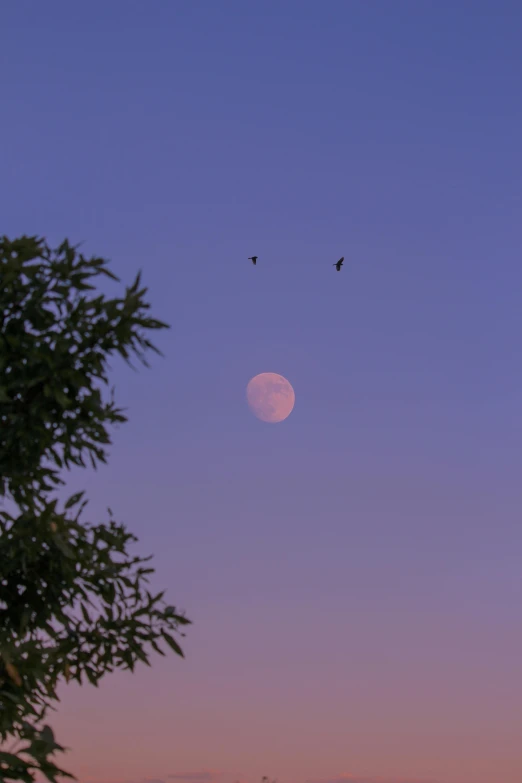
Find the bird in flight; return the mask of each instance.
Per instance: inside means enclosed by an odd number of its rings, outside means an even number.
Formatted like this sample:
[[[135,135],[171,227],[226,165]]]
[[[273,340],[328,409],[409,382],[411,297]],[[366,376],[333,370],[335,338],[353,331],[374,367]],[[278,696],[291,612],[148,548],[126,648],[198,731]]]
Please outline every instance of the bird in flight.
[[[337,262],[333,264],[338,272],[341,270],[341,267],[344,261],[344,257],[341,257],[338,262]]]
[[[257,261],[258,256],[252,256],[251,258],[250,256],[248,260],[251,260],[255,266]]]

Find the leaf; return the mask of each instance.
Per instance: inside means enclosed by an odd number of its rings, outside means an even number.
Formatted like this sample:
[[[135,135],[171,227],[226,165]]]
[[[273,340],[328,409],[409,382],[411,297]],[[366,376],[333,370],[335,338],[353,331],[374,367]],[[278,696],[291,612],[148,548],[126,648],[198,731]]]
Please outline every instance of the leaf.
[[[41,738],[48,744],[54,745],[54,735],[52,730],[50,726],[45,725],[40,733]]]
[[[23,765],[27,765],[28,767],[28,762],[24,762],[19,756],[5,751],[0,751],[0,762],[4,762],[6,764],[11,764],[15,769]]]
[[[19,673],[15,666],[9,662],[5,662],[5,668],[8,674],[12,681],[14,681],[17,686],[21,687],[23,683]]]
[[[57,532],[53,534],[53,539],[56,545],[63,555],[70,559],[74,559],[75,556],[73,551]]]
[[[86,666],[85,667],[85,672],[90,683],[96,687],[98,687],[97,677],[96,679],[95,673],[90,667]]]
[[[65,509],[68,509],[72,507],[78,503],[83,497],[85,493],[84,491],[81,491],[76,493],[69,497],[64,506]]]
[[[99,272],[104,275],[115,281],[119,282],[119,278],[110,271],[107,269],[103,267],[99,269]]]
[[[165,640],[170,647],[175,652],[180,656],[184,658],[184,654],[181,648],[174,638],[166,632],[162,630],[162,635]]]
[[[137,657],[150,667],[150,663],[147,656],[146,655],[143,651],[142,649],[137,646],[133,649]]]
[[[56,400],[62,407],[68,409],[71,405],[71,401],[67,395],[60,389],[55,387],[53,390],[53,393]]]
[[[152,648],[159,654],[164,657],[165,656],[165,652],[160,648],[154,640],[151,640],[150,645],[151,643]]]
[[[147,607],[142,607],[133,613],[133,617],[135,618],[140,617],[146,614],[150,614],[150,609]]]
[[[188,625],[193,623],[184,616],[177,614],[175,607],[171,606],[167,606],[164,611],[164,617],[171,617],[175,619],[178,624],[183,625]]]
[[[115,600],[116,594],[116,588],[114,582],[110,582],[107,587],[107,594],[106,599],[109,604],[113,604]]]

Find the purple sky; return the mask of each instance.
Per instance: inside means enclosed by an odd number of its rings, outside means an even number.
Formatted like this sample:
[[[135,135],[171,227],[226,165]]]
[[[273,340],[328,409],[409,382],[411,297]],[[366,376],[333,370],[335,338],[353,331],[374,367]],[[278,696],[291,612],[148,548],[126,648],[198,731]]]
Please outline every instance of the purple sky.
[[[166,356],[136,375],[116,362],[113,378],[131,421],[116,433],[109,465],[98,472],[73,474],[68,490],[89,489],[89,518],[98,519],[108,505],[140,537],[140,552],[155,553],[156,583],[195,621],[185,642],[187,660],[155,658],[152,669],[108,677],[100,689],[68,687],[54,725],[60,741],[74,748],[66,762],[87,783],[152,780],[255,781],[266,773],[283,781],[349,781],[353,783],[519,783],[522,778],[522,415],[522,46],[522,5],[514,0],[380,0],[262,0],[120,0],[83,2],[12,0],[1,5],[0,230],[10,236],[38,233],[57,244],[64,236],[109,259],[126,284],[142,268],[155,316],[173,324],[157,341]],[[296,407],[287,420],[274,426],[255,419],[245,403],[246,383],[259,372],[282,373],[295,387]],[[341,274],[331,266],[342,254],[347,258]]]

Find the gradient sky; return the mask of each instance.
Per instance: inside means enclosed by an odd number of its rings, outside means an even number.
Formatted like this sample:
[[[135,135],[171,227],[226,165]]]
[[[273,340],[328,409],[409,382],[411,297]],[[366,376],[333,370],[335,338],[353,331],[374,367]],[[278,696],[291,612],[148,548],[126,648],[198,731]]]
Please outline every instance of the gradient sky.
[[[113,379],[131,422],[116,432],[108,467],[71,475],[67,491],[87,488],[91,501],[85,519],[104,520],[107,506],[139,536],[142,554],[155,553],[156,585],[195,622],[184,644],[187,660],[154,658],[153,668],[107,677],[100,689],[67,687],[53,725],[61,742],[72,747],[65,764],[84,781],[257,781],[264,774],[286,781],[519,783],[522,778],[522,220],[522,6],[518,0],[343,0],[262,0],[120,0],[84,2],[5,0],[1,8],[0,230],[10,236],[38,233],[56,245],[64,236],[107,258],[127,284],[141,267],[155,315],[173,325],[156,340],[166,355],[136,375],[115,361]],[[280,372],[295,386],[296,409],[281,425],[262,424],[249,412],[244,394],[248,379],[260,372]],[[343,254],[347,262],[339,275],[331,265]],[[246,258],[258,254],[256,269]]]

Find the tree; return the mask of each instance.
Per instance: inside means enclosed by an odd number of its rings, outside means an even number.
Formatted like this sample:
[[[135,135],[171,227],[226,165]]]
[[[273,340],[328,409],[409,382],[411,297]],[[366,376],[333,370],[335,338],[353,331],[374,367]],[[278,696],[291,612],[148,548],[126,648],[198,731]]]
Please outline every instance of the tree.
[[[64,482],[59,473],[73,465],[106,463],[106,449],[111,442],[107,427],[127,420],[114,401],[114,388],[106,400],[108,358],[117,352],[129,363],[133,356],[145,365],[147,349],[160,353],[145,335],[168,325],[147,316],[146,288],[140,288],[140,273],[121,299],[92,294],[92,280],[100,274],[118,281],[103,258],[86,258],[66,240],[54,251],[41,238],[24,236],[18,239],[0,238],[0,495],[13,509],[0,508],[0,782],[18,780],[31,783],[40,772],[53,782],[59,776],[75,777],[57,766],[53,754],[65,750],[56,742],[50,726],[41,724],[58,699],[57,687],[62,680],[97,685],[102,676],[116,668],[133,670],[138,660],[148,664],[151,649],[163,656],[162,641],[180,656],[184,656],[176,637],[190,621],[146,587],[153,569],[145,565],[150,557],[131,556],[128,545],[137,540],[108,510],[108,521],[94,524],[80,520],[87,502],[83,492],[70,496],[60,509],[54,493]]]

